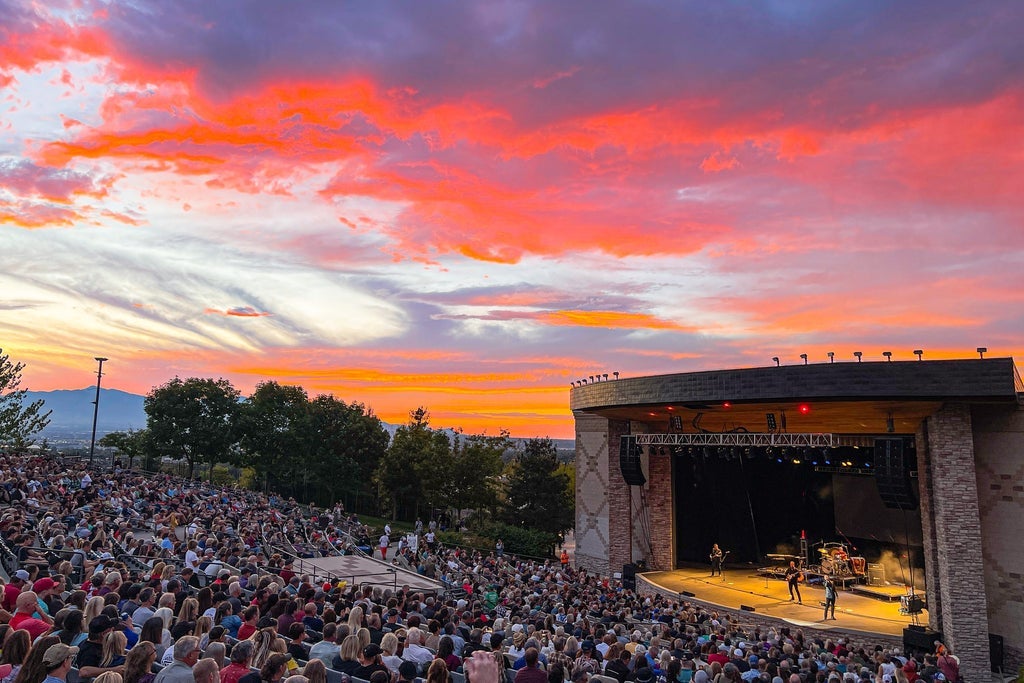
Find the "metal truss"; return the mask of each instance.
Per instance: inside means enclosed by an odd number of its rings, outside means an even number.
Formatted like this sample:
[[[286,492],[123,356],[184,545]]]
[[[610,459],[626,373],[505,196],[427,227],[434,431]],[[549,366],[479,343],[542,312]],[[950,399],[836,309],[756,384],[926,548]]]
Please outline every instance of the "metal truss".
[[[749,447],[798,447],[829,448],[844,445],[836,435],[829,433],[764,433],[742,432],[708,433],[642,434],[631,435],[639,446],[698,446],[717,447],[726,446]]]

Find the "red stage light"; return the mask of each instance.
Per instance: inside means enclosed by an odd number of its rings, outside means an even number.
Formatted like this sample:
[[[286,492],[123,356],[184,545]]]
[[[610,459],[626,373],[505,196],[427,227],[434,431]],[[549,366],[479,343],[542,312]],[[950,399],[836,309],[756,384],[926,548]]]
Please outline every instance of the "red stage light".
[[[807,413],[808,415],[811,410],[810,406],[806,404],[801,404],[798,409],[800,413],[806,415]]]
[[[727,409],[731,408],[731,403],[727,401],[722,404],[723,409]]]

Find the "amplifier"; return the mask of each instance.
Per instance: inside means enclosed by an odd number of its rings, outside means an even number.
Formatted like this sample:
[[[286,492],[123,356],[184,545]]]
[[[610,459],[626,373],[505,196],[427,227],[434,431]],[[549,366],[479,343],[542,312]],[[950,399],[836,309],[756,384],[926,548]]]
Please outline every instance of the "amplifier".
[[[871,586],[884,586],[886,582],[884,565],[880,564],[869,563],[867,566],[867,583]]]

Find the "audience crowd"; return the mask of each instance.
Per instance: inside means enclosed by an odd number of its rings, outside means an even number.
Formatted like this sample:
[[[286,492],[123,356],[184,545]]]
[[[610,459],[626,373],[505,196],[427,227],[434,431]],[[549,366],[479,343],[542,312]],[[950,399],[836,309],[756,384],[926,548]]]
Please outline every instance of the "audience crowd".
[[[51,459],[0,456],[0,552],[10,580],[3,588],[0,621],[0,683],[50,683],[92,678],[98,683],[406,683],[420,679],[430,683],[731,683],[754,681],[792,683],[957,681],[959,660],[939,642],[933,652],[912,654],[867,643],[824,640],[796,629],[759,627],[691,603],[624,590],[620,582],[556,561],[531,561],[506,554],[500,546],[490,554],[443,547],[436,540],[434,525],[417,523],[418,542],[390,542],[390,527],[378,538],[340,505],[324,510],[256,492],[128,471],[103,472]],[[377,544],[391,562],[437,580],[447,588],[436,593],[344,582],[298,573],[296,558],[354,553]]]

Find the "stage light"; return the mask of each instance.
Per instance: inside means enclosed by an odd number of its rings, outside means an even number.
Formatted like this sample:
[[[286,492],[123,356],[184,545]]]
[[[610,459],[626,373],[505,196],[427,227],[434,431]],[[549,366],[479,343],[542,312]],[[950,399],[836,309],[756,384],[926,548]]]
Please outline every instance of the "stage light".
[[[768,430],[769,432],[773,432],[777,431],[777,424],[776,417],[774,413],[766,413],[766,418]]]
[[[591,383],[594,383],[595,380],[594,376],[589,376],[589,379]]]
[[[827,355],[830,363],[834,363],[834,359],[835,353],[831,351],[826,353],[828,354]]]
[[[806,415],[810,413],[811,409],[809,405],[807,404],[801,404],[798,408],[798,410],[801,414]]]
[[[614,377],[616,380],[619,379],[619,371],[618,373],[617,371],[612,373]]]
[[[778,458],[777,461],[777,463],[783,463],[783,459],[782,458]]]
[[[795,465],[797,465],[801,464],[801,460],[799,459],[794,458],[791,462]]]
[[[731,408],[731,403],[727,401],[725,402],[723,402],[722,406],[724,409],[728,409]]]
[[[856,350],[853,354],[857,359],[858,362],[862,362],[862,352]]]
[[[891,362],[892,352],[890,351],[883,351],[882,354],[887,360],[889,362]]]
[[[808,354],[804,353],[800,354],[800,358],[804,361],[804,365],[808,365]]]
[[[923,352],[923,350],[919,349],[913,351],[913,354],[916,355],[918,360],[922,360]]]
[[[984,354],[988,351],[987,347],[977,347],[976,350],[978,353],[980,358],[984,360]]]
[[[608,375],[609,374],[605,373],[602,375],[603,381],[608,381]]]
[[[773,357],[772,359],[775,363],[777,367],[780,366],[780,358],[778,357]]]

